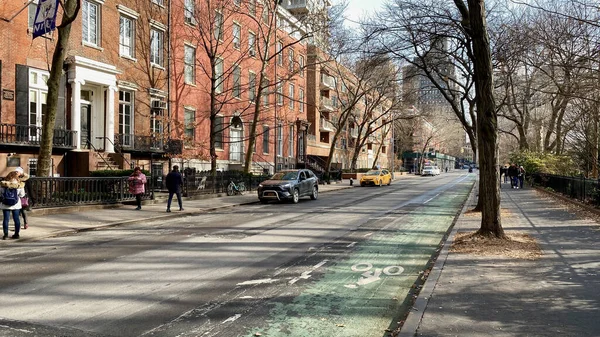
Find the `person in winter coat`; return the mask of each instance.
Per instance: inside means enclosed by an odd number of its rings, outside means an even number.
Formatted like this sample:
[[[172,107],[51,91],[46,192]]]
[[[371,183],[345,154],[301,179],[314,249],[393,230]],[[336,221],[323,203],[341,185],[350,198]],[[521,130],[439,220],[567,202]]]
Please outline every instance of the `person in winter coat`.
[[[183,184],[183,178],[179,170],[178,165],[174,165],[172,171],[165,177],[166,183],[166,188],[168,189],[169,195],[167,204],[167,208],[166,212],[171,212],[170,208],[174,193],[176,195],[180,211],[183,211],[182,203],[181,188]]]
[[[24,171],[22,167],[18,167],[15,171],[19,174],[18,177],[20,181],[24,183],[25,197],[21,198],[22,207],[19,214],[23,217],[23,229],[28,229],[29,225],[28,226],[28,221],[27,212],[30,210],[34,203],[34,197],[32,191],[30,180],[29,181],[30,176],[26,173]]]
[[[20,198],[25,196],[24,183],[19,181],[18,172],[14,171],[9,173],[5,179],[0,182],[0,196],[2,197],[2,201],[0,204],[0,209],[2,209],[3,217],[3,241],[8,238],[10,214],[12,214],[15,226],[15,232],[12,238],[17,239],[21,236],[19,235],[20,229],[20,220],[19,216],[21,207],[21,202]]]
[[[518,176],[519,186],[522,190],[524,181],[525,173],[526,173],[524,167],[522,166],[520,166],[518,170]]]
[[[129,185],[129,192],[136,196],[136,200],[137,206],[136,210],[141,210],[141,205],[142,197],[145,192],[145,185],[147,181],[145,174],[142,172],[140,167],[135,167],[133,172],[128,179]]]
[[[517,179],[518,181],[518,176],[519,170],[516,164],[511,164],[511,165],[508,169],[508,174],[511,180],[511,188],[518,188],[518,184]]]

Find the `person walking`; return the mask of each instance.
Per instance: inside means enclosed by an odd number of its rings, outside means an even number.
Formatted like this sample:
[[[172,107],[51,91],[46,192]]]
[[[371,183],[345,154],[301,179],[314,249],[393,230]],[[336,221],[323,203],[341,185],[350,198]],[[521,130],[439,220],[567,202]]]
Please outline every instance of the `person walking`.
[[[181,189],[183,184],[183,178],[179,170],[179,165],[174,165],[171,172],[165,177],[166,183],[165,181],[169,194],[166,212],[171,212],[170,209],[174,193],[176,195],[180,211],[184,210],[182,203]]]
[[[526,172],[523,166],[521,166],[519,167],[518,176],[519,186],[522,190],[523,187],[525,174]]]
[[[142,172],[140,167],[135,167],[133,172],[128,179],[129,185],[129,192],[135,195],[137,206],[136,210],[140,210],[142,209],[141,205],[142,197],[145,192],[145,185],[147,181],[145,174]]]
[[[508,174],[510,178],[511,182],[511,188],[518,188],[517,180],[518,174],[518,169],[516,165],[516,164],[513,163],[508,169]]]
[[[30,177],[27,173],[25,173],[22,167],[17,167],[16,171],[18,175],[19,180],[24,183],[25,196],[21,198],[21,206],[20,214],[23,218],[23,229],[28,229],[29,225],[28,224],[28,219],[27,212],[30,210],[34,203],[34,199],[31,186]]]
[[[20,239],[20,218],[21,200],[20,198],[25,196],[24,183],[19,181],[18,172],[12,170],[4,180],[0,182],[0,196],[3,200],[0,204],[0,209],[2,209],[3,217],[3,240],[6,240],[8,237],[10,216],[12,215],[15,226],[15,232],[12,238],[15,239]]]

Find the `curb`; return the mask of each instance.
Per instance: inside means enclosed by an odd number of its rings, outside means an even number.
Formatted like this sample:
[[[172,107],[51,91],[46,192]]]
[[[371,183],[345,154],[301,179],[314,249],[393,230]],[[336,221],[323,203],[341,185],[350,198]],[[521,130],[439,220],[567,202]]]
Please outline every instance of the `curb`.
[[[469,195],[455,221],[452,225],[451,231],[446,239],[440,252],[436,258],[436,260],[423,286],[409,312],[400,331],[395,337],[412,337],[416,336],[429,301],[433,294],[443,270],[450,251],[451,244],[458,230],[456,223],[471,205],[474,198],[478,179],[477,177],[472,186]]]

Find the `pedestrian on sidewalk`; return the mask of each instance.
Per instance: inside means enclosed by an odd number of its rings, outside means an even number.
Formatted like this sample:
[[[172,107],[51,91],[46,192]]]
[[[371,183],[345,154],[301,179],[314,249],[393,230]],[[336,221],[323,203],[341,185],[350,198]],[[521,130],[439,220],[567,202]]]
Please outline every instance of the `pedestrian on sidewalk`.
[[[34,199],[31,186],[30,177],[27,173],[25,173],[22,167],[17,167],[16,171],[18,175],[19,180],[24,183],[25,196],[21,198],[21,206],[20,214],[23,218],[23,229],[28,229],[28,220],[27,213],[33,205]]]
[[[184,209],[182,205],[182,198],[181,193],[183,182],[183,178],[179,170],[179,165],[174,165],[171,172],[166,176],[166,186],[168,190],[169,194],[166,212],[171,212],[170,208],[174,193],[176,195],[180,211],[183,211]]]
[[[145,185],[147,181],[145,174],[142,172],[140,167],[135,167],[133,172],[128,179],[129,185],[129,192],[135,195],[137,206],[136,210],[141,210],[141,205],[142,197],[145,192]]]
[[[518,188],[518,174],[519,170],[517,166],[513,163],[508,169],[508,174],[510,178],[511,182],[511,188]]]
[[[519,169],[518,175],[519,185],[522,190],[523,187],[525,174],[526,172],[523,166],[520,166]]]
[[[12,215],[15,226],[15,232],[12,238],[17,239],[21,236],[19,235],[20,229],[20,218],[21,200],[20,198],[25,196],[24,183],[19,181],[18,172],[12,170],[4,180],[0,182],[0,196],[3,200],[0,204],[0,209],[2,209],[3,217],[3,240],[6,240],[8,237],[10,216]]]

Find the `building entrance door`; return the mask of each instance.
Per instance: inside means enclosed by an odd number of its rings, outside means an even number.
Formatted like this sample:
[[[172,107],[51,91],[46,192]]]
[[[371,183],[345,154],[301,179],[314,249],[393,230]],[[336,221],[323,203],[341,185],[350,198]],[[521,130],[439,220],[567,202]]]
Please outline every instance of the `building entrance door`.
[[[80,143],[82,148],[89,149],[91,140],[91,104],[88,102],[82,102],[80,110],[81,118],[81,123],[80,128],[81,132],[80,137]]]

